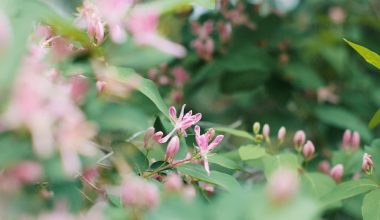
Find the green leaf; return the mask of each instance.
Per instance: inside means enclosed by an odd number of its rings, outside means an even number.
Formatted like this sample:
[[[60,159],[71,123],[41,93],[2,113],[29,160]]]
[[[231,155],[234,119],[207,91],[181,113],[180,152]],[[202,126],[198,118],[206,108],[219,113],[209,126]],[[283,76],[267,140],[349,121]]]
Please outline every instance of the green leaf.
[[[373,116],[370,121],[368,126],[370,127],[368,128],[374,128],[380,124],[380,109],[378,109],[376,113]]]
[[[230,175],[216,171],[212,170],[210,176],[208,176],[206,172],[202,166],[201,165],[193,164],[186,164],[177,168],[177,170],[184,174],[188,175],[202,181],[218,185],[227,190],[230,191],[241,188],[240,184],[239,184],[235,178]]]
[[[215,128],[214,129],[214,130],[220,132],[224,132],[230,134],[234,136],[245,138],[251,140],[253,140],[254,141],[255,139],[252,135],[245,131],[241,130],[235,129],[224,127],[217,127]]]
[[[350,112],[345,109],[339,107],[325,106],[320,106],[315,109],[315,114],[317,118],[323,122],[330,125],[338,127],[338,128],[355,130],[358,131],[363,138],[364,140],[369,141],[372,139],[372,134],[368,128],[357,116]]]
[[[208,159],[210,163],[218,164],[219,165],[226,168],[234,170],[240,170],[241,168],[236,162],[226,157],[219,154],[214,154],[212,155],[208,155]]]
[[[239,148],[239,153],[241,160],[252,160],[260,158],[266,155],[265,149],[259,146],[251,145],[247,145]]]
[[[374,66],[379,69],[380,69],[380,56],[376,53],[362,46],[349,41],[345,39],[344,39],[347,43],[361,55],[366,61]]]
[[[380,220],[380,190],[375,190],[365,195],[363,200],[362,209],[363,220]]]
[[[267,155],[263,158],[264,166],[264,173],[267,179],[268,178],[269,178],[272,173],[277,169],[281,167],[285,167],[291,169],[297,170],[300,166],[298,159],[296,155],[291,153],[283,153],[285,154],[271,155]]]
[[[342,164],[344,167],[344,174],[352,174],[356,172],[360,169],[362,162],[363,151],[359,148],[358,150],[354,152],[338,151],[333,152],[332,163],[335,164]]]
[[[338,185],[334,188],[332,192],[322,198],[322,200],[326,205],[329,204],[333,203],[352,197],[366,192],[374,189],[379,188],[377,184],[371,180],[367,179],[362,179],[358,180],[353,180],[342,183]]]
[[[301,181],[302,185],[306,191],[311,193],[314,197],[319,198],[320,198],[326,195],[330,192],[332,191],[336,184],[335,183],[329,176],[319,173],[308,173],[306,172],[301,175]]]

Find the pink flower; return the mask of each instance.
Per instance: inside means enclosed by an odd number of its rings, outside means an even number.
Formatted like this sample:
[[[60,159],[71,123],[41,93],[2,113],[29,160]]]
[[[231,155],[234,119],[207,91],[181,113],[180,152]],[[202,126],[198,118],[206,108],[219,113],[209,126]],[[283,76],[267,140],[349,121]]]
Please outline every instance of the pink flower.
[[[102,81],[97,81],[96,84],[97,90],[99,94],[103,93],[106,87],[106,82]]]
[[[206,133],[201,135],[200,132],[200,127],[197,125],[194,130],[196,134],[195,138],[200,152],[200,154],[204,162],[204,167],[209,176],[210,174],[210,173],[208,161],[207,154],[211,151],[217,146],[218,146],[223,139],[223,137],[225,136],[221,135],[216,136],[214,140],[210,143],[209,143],[211,140],[210,136],[210,132],[206,132]]]
[[[330,165],[329,161],[325,160],[321,161],[318,165],[318,170],[326,174],[329,174],[330,169]]]
[[[82,7],[78,9],[79,13],[79,15],[76,21],[78,25],[82,28],[87,28],[88,36],[92,39],[94,39],[97,44],[99,44],[103,42],[104,36],[104,24],[99,14],[99,13],[98,9],[94,3],[88,0],[85,0]]]
[[[372,156],[370,154],[366,153],[365,152],[363,156],[362,167],[362,171],[369,175],[372,173],[374,166],[372,159]]]
[[[342,7],[339,6],[335,6],[330,8],[328,14],[332,22],[336,24],[340,24],[344,22],[346,18],[346,13]]]
[[[177,66],[172,69],[172,75],[173,75],[175,79],[175,83],[178,85],[182,85],[188,80],[189,76],[189,75],[186,71],[182,66]]]
[[[223,43],[225,43],[229,41],[231,37],[232,27],[233,26],[229,23],[225,23],[221,21],[220,20],[217,24],[217,30],[220,38]]]
[[[314,145],[311,141],[307,141],[303,148],[303,154],[306,159],[310,159],[312,158],[315,151],[315,149]]]
[[[338,164],[332,168],[330,172],[330,176],[335,180],[335,182],[339,183],[340,182],[344,172],[344,168],[342,164]]]
[[[356,130],[352,135],[351,143],[352,149],[353,150],[357,150],[360,146],[360,135]]]
[[[181,57],[185,56],[186,52],[185,48],[182,46],[165,39],[157,33],[157,27],[159,15],[157,11],[151,10],[148,11],[144,10],[134,10],[134,11],[128,21],[128,29],[132,32],[134,39],[137,44],[146,45],[152,46],[161,51],[172,55],[177,57]]]
[[[299,182],[298,178],[297,173],[291,170],[280,168],[274,172],[268,180],[267,191],[271,200],[276,203],[283,203],[290,200],[295,195],[299,188]]]
[[[182,179],[181,178],[178,174],[174,173],[170,173],[166,178],[166,182],[165,180],[164,186],[165,190],[169,192],[178,192],[182,189],[183,185]]]
[[[270,128],[268,124],[264,124],[263,129],[263,133],[262,131],[264,139],[267,141],[269,141],[270,137],[269,138],[270,132]]]
[[[293,139],[293,143],[295,147],[297,150],[301,150],[301,148],[305,143],[306,139],[306,135],[304,131],[302,130],[298,130],[295,134]]]
[[[175,156],[179,150],[180,144],[178,136],[174,136],[170,141],[168,144],[165,156],[165,161],[172,161]]]
[[[84,98],[88,89],[88,82],[86,77],[82,75],[76,75],[72,77],[71,78],[71,89],[70,93],[73,100],[78,103],[82,102],[82,101]]]
[[[350,130],[348,129],[346,129],[343,135],[342,139],[342,143],[341,145],[343,149],[348,150],[351,142],[352,134]]]
[[[43,171],[41,165],[33,161],[22,161],[9,169],[8,172],[12,177],[17,179],[20,183],[30,183],[38,180],[42,177]]]
[[[168,133],[165,137],[159,140],[159,143],[163,143],[167,142],[170,137],[174,134],[174,132],[178,130],[179,132],[185,136],[187,136],[186,129],[194,125],[198,122],[199,122],[202,116],[200,112],[194,115],[192,115],[192,111],[190,111],[185,114],[184,115],[184,110],[186,105],[183,105],[180,113],[177,119],[177,112],[175,108],[176,107],[171,106],[169,109],[169,114],[171,119],[174,124],[174,127],[172,131]]]
[[[286,128],[282,126],[279,130],[278,133],[278,139],[280,143],[283,143],[285,139],[286,132]]]

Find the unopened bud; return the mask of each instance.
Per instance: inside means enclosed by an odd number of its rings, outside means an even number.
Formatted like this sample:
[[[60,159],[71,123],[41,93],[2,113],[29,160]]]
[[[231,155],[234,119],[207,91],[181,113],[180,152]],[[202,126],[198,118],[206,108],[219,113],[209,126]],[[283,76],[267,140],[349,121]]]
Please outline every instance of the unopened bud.
[[[165,190],[169,192],[178,192],[182,189],[183,183],[181,178],[178,174],[174,173],[170,173],[166,178],[166,180],[164,186]]]
[[[318,170],[326,174],[329,174],[330,170],[330,165],[329,161],[325,160],[321,161],[318,165]]]
[[[303,148],[303,154],[306,159],[311,159],[313,157],[315,150],[314,144],[310,141],[307,141]]]
[[[341,147],[345,150],[348,150],[351,142],[352,133],[351,132],[349,129],[346,129],[343,135],[342,139],[342,143]]]
[[[266,142],[267,140],[267,143],[270,139],[270,128],[268,124],[264,124],[262,132],[262,134]]]
[[[165,156],[165,160],[168,161],[172,161],[176,154],[177,154],[180,145],[178,136],[177,136],[172,137],[172,138],[168,144]]]
[[[359,133],[355,131],[354,133],[353,131],[351,142],[352,150],[354,150],[354,151],[358,149],[360,146],[360,135]]]
[[[163,132],[162,131],[158,131],[160,132],[156,132],[153,136],[153,138],[156,142],[160,143],[160,141],[163,135]]]
[[[101,94],[105,91],[106,87],[106,82],[104,81],[97,81],[96,84],[97,90],[99,94]]]
[[[151,140],[152,140],[154,135],[155,129],[154,127],[150,127],[146,132],[144,138],[144,147],[145,149],[149,149],[151,146]]]
[[[255,122],[253,126],[253,130],[254,134],[258,134],[260,130],[260,126],[261,127],[259,122]]]
[[[344,172],[344,168],[342,164],[338,164],[332,168],[330,172],[330,176],[335,180],[335,182],[339,183],[340,182]]]
[[[299,187],[299,183],[297,175],[297,173],[291,170],[281,168],[277,170],[276,170],[268,180],[267,191],[268,194],[270,199],[275,203],[280,204],[290,200],[296,193]]]
[[[305,143],[306,139],[306,135],[304,131],[302,130],[298,130],[295,134],[293,138],[293,142],[294,146],[296,149],[296,150],[300,152],[302,148],[302,147]]]
[[[362,167],[362,171],[366,173],[367,175],[371,175],[372,174],[374,165],[372,160],[372,156],[370,154],[366,153],[365,152],[363,156]]]
[[[285,139],[286,132],[286,128],[282,126],[279,130],[278,133],[278,139],[280,143],[283,143]]]

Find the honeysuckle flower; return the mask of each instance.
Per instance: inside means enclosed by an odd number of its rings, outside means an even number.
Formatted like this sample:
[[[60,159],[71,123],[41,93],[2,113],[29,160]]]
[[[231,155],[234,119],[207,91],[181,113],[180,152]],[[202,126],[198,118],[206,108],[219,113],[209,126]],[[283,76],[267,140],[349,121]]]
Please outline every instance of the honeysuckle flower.
[[[330,176],[335,180],[335,182],[339,183],[340,182],[344,172],[344,168],[342,164],[338,164],[336,165],[332,168],[330,172]]]
[[[174,136],[169,142],[167,148],[165,156],[165,161],[172,161],[175,156],[179,150],[180,144],[178,136]]]
[[[189,74],[186,71],[182,66],[176,66],[171,70],[173,77],[174,75],[175,80],[175,84],[179,86],[184,84],[188,79],[189,78]]]
[[[98,9],[95,4],[91,1],[89,0],[85,0],[82,7],[78,9],[79,14],[77,19],[76,22],[79,27],[83,28],[87,28],[87,33],[90,38],[95,40],[96,44],[99,44],[103,42],[104,38],[104,22],[100,16]]]
[[[352,150],[357,150],[360,146],[360,135],[356,130],[355,133],[354,131],[352,135],[351,144]]]
[[[270,126],[268,124],[264,124],[262,134],[264,138],[264,140],[268,142],[270,139]]]
[[[128,24],[127,25],[129,30],[132,34],[135,41],[138,44],[151,46],[161,51],[172,55],[178,57],[182,57],[186,55],[186,51],[184,47],[168,40],[159,35],[157,31],[157,28],[159,16],[158,12],[154,10],[141,10],[143,9],[137,10],[136,8],[132,13],[128,20]]]
[[[106,86],[106,82],[102,81],[97,81],[96,84],[97,90],[99,94],[103,93],[105,90]]]
[[[231,37],[232,29],[232,25],[229,23],[225,23],[221,21],[220,20],[217,24],[217,30],[220,38],[223,44],[229,41]]]
[[[363,157],[362,166],[362,171],[369,175],[372,174],[373,168],[374,168],[374,164],[372,158],[373,157],[369,154],[367,153],[364,153]]]
[[[307,141],[305,145],[303,147],[303,154],[306,159],[311,159],[313,157],[315,150],[314,144],[310,141]]]
[[[200,121],[203,114],[199,113],[193,115],[191,110],[185,114],[184,113],[184,112],[186,105],[182,105],[181,111],[177,119],[177,112],[174,106],[169,107],[169,115],[171,119],[174,124],[174,127],[172,131],[168,133],[165,137],[160,139],[158,143],[166,143],[171,136],[177,131],[181,133],[182,135],[187,136],[186,129],[194,125]],[[159,136],[159,134],[156,135]]]
[[[348,150],[351,143],[352,136],[352,132],[348,129],[346,129],[344,133],[342,138],[342,142],[341,146],[344,150]]]
[[[191,46],[195,49],[198,55],[202,58],[206,60],[210,60],[212,59],[212,55],[214,51],[214,43],[213,39],[209,36],[211,34],[213,27],[213,22],[211,21],[207,21],[202,24],[201,26],[199,23],[195,22],[192,23],[192,27],[193,31],[197,36],[197,38],[191,42]]]
[[[194,130],[196,135],[195,137],[198,148],[199,148],[200,154],[203,160],[204,166],[205,169],[208,175],[210,175],[210,173],[208,161],[207,154],[211,151],[217,146],[218,146],[223,139],[223,137],[225,136],[221,135],[216,136],[214,140],[211,140],[210,136],[211,135],[210,132],[206,132],[206,133],[201,135],[200,132],[200,127],[197,125]]]
[[[278,136],[277,134],[279,142],[282,143],[284,142],[286,133],[286,129],[283,125],[279,130],[278,132]]]
[[[272,202],[277,203],[283,203],[290,200],[294,195],[295,195],[299,188],[299,182],[298,177],[296,172],[285,168],[280,168],[274,172],[270,177],[268,181],[267,190],[268,195]]]
[[[318,88],[317,92],[317,96],[318,102],[325,102],[325,101],[329,102],[333,104],[337,104],[339,101],[339,96],[335,94],[336,86],[335,84],[331,84],[331,85],[324,87],[322,87]]]
[[[305,143],[306,139],[306,135],[304,131],[302,130],[298,130],[295,134],[293,138],[293,143],[295,147],[298,151],[300,151],[302,147]]]

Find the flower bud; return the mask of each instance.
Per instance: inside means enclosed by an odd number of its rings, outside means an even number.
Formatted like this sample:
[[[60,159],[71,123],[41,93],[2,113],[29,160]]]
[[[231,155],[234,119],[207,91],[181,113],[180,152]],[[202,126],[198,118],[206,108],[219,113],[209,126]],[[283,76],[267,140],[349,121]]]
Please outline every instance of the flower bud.
[[[153,136],[153,138],[156,142],[160,143],[160,141],[163,135],[163,132],[162,131],[158,131],[160,132],[156,132]]]
[[[312,158],[315,151],[315,149],[314,145],[311,141],[307,141],[303,148],[303,154],[306,159],[310,159]]]
[[[352,134],[350,130],[348,129],[346,129],[343,135],[342,139],[342,143],[341,147],[345,150],[348,150],[349,148],[349,147],[351,140]]]
[[[106,87],[106,82],[104,81],[97,81],[96,84],[97,90],[99,94],[101,94],[105,91]]]
[[[265,141],[269,141],[270,139],[270,128],[268,124],[264,124],[262,132],[263,138],[264,136]]]
[[[330,172],[330,176],[338,183],[340,182],[344,172],[344,168],[342,164],[338,164],[336,165],[332,168]]]
[[[285,139],[286,132],[286,128],[283,126],[279,129],[278,134],[278,139],[280,143],[283,143]]]
[[[188,185],[184,187],[182,193],[185,199],[187,200],[191,200],[195,198],[196,196],[196,192],[195,188],[191,185]]]
[[[30,183],[36,181],[41,178],[43,173],[41,165],[33,161],[23,161],[13,167],[9,170],[9,173],[14,177],[21,183]]]
[[[253,130],[254,134],[258,134],[260,130],[260,126],[261,127],[259,122],[255,122],[253,126]]]
[[[293,143],[297,151],[301,151],[302,147],[305,143],[306,139],[306,135],[304,131],[302,130],[298,130],[295,134],[293,138]]]
[[[362,171],[366,173],[367,175],[371,175],[373,170],[374,165],[372,160],[372,156],[370,154],[366,153],[365,152],[363,156],[362,167]]]
[[[166,161],[170,161],[173,160],[173,159],[177,153],[179,149],[180,145],[178,136],[173,136],[168,144],[166,152],[165,159]]]
[[[325,160],[321,161],[318,165],[318,170],[326,174],[329,174],[330,169],[330,165],[329,161]]]
[[[299,182],[298,180],[297,173],[291,170],[281,168],[277,170],[271,175],[271,176],[268,181],[267,190],[269,197],[274,203],[280,203],[280,204],[290,200],[296,193],[299,187]]]
[[[355,131],[354,133],[353,131],[351,142],[352,150],[357,150],[360,146],[360,135],[359,133]]]
[[[164,186],[165,190],[169,192],[178,192],[182,189],[183,183],[181,178],[178,174],[174,173],[170,173],[166,178],[166,180]]]
[[[149,149],[151,146],[151,139],[152,139],[154,135],[155,129],[154,127],[150,127],[146,132],[144,138],[144,147],[145,149]]]

